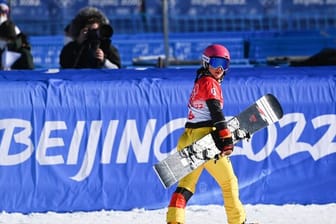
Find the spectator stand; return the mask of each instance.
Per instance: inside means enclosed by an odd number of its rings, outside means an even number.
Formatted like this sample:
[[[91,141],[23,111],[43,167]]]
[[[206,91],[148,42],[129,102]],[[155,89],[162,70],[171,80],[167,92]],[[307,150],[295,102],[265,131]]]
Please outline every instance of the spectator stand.
[[[171,64],[184,64],[189,65],[198,62],[201,51],[207,44],[214,42],[222,43],[229,47],[232,55],[232,64],[240,66],[261,65],[267,64],[267,57],[309,56],[324,47],[335,46],[332,40],[335,34],[328,31],[336,28],[335,5],[332,1],[324,1],[318,4],[313,1],[267,1],[252,0],[248,1],[205,1],[200,3],[192,1],[169,1],[169,41]],[[64,28],[81,7],[92,6],[101,9],[109,19],[114,29],[113,43],[117,46],[120,51],[124,67],[131,67],[147,61],[147,59],[154,59],[148,66],[157,66],[161,60],[164,53],[163,36],[162,0],[132,1],[119,1],[83,0],[77,1],[65,0],[61,1],[49,0],[42,1],[34,0],[27,1],[12,1],[12,17],[16,24],[30,37],[34,60],[37,68],[58,67],[59,53],[63,45],[63,38]],[[305,36],[298,36],[299,32],[304,32]],[[324,37],[320,31],[326,31]]]

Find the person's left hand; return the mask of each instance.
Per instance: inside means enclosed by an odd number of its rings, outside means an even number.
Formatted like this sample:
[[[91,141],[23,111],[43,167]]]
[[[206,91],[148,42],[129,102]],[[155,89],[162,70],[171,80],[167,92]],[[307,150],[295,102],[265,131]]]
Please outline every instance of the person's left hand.
[[[228,128],[224,128],[220,130],[218,130],[218,134],[221,141],[222,141],[221,144],[222,147],[220,149],[221,153],[221,156],[226,156],[230,155],[233,151],[234,147],[233,142],[232,135],[229,129]]]

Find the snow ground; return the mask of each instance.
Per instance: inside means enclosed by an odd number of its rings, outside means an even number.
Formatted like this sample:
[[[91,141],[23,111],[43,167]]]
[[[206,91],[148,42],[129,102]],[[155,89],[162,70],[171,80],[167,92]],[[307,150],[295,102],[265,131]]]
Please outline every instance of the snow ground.
[[[34,213],[27,215],[16,213],[0,213],[0,224],[154,224],[165,224],[165,215],[167,208],[154,210],[135,209],[131,211],[110,211],[88,212],[60,213],[49,212],[47,213]],[[321,205],[285,205],[281,206],[271,205],[245,205],[245,209],[249,221],[257,222],[260,224],[336,224],[336,203]],[[186,224],[212,224],[226,223],[226,216],[223,207],[219,205],[208,205],[206,206],[188,206],[186,213]]]

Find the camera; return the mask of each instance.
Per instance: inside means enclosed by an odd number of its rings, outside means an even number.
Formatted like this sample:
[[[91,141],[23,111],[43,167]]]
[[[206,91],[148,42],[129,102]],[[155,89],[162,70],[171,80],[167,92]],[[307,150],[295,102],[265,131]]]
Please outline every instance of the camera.
[[[102,49],[105,52],[109,52],[111,41],[110,37],[111,38],[113,34],[113,30],[111,26],[109,25],[103,24],[97,29],[89,29],[87,33],[87,38],[86,43],[89,51],[88,60],[92,67],[100,67],[103,62],[100,60],[96,58],[95,53],[98,48]]]
[[[113,30],[111,26],[106,24],[101,25],[98,29],[89,29],[87,33],[87,40],[91,46],[91,48],[96,49],[100,47],[100,45],[107,46],[110,44],[110,38],[111,38],[113,34]]]

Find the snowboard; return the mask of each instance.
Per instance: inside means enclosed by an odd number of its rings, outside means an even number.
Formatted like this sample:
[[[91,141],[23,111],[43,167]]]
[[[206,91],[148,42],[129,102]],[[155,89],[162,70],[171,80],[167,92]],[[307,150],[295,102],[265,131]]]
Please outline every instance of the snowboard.
[[[153,166],[155,172],[165,188],[169,188],[189,173],[209,160],[218,158],[220,152],[217,148],[211,134],[210,133],[179,151],[175,152]],[[240,113],[227,121],[227,126],[232,134],[234,144],[244,139],[249,139],[253,134],[269,125],[274,123],[283,117],[283,111],[279,102],[275,96],[271,94],[267,94],[255,101],[255,102]]]

